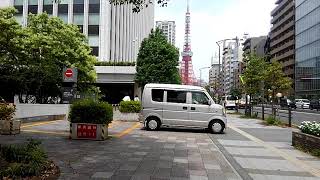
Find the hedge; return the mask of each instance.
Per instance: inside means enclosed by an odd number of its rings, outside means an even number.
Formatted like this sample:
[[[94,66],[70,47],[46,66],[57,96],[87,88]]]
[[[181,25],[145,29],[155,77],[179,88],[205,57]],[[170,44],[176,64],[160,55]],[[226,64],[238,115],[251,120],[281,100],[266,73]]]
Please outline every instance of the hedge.
[[[79,100],[74,102],[71,106],[69,115],[69,119],[71,123],[81,123],[100,124],[108,124],[112,122],[113,116],[113,109],[111,105],[105,102],[96,101],[92,99],[82,99],[84,100]]]
[[[120,112],[125,113],[139,113],[141,109],[141,102],[139,101],[122,101],[120,104]]]
[[[13,117],[15,113],[16,109],[14,105],[12,105],[5,103],[0,103],[0,120],[12,120]]]
[[[320,123],[307,121],[303,121],[305,122],[302,122],[300,126],[299,125],[299,129],[301,130],[301,132],[312,135],[320,137]]]

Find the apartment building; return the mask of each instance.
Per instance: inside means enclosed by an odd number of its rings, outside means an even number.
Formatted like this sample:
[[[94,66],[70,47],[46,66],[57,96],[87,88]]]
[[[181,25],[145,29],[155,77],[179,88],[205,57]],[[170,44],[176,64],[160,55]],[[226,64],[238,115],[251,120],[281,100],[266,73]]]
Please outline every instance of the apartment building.
[[[270,49],[271,61],[277,61],[281,63],[283,68],[284,73],[290,78],[294,79],[295,71],[295,0],[277,0],[275,9],[271,13],[272,18],[271,23],[272,25],[270,33]]]
[[[176,28],[175,21],[156,21],[156,27],[162,30],[167,39],[170,44],[175,45],[176,37]]]

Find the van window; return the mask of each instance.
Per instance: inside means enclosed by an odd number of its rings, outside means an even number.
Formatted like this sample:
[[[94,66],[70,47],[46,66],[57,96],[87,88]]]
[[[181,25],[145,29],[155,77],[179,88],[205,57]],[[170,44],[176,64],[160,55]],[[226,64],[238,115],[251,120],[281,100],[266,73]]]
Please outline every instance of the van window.
[[[198,104],[205,105],[209,105],[209,100],[205,93],[201,92],[192,92],[192,104]]]
[[[152,100],[158,102],[163,102],[163,98],[164,90],[158,89],[152,89]]]
[[[167,102],[178,103],[186,103],[186,97],[187,93],[186,91],[182,91],[168,90],[167,93]]]

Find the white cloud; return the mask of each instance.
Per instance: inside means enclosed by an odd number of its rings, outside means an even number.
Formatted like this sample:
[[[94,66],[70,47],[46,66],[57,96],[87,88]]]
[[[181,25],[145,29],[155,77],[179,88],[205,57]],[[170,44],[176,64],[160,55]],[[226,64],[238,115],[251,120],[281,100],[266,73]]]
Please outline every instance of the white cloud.
[[[211,65],[211,57],[217,50],[216,41],[227,38],[232,38],[237,36],[241,36],[245,33],[249,33],[250,36],[254,36],[267,35],[271,27],[270,23],[271,17],[270,13],[274,7],[274,0],[233,0],[233,2],[219,11],[223,12],[218,14],[214,12],[206,12],[196,11],[191,9],[191,33],[192,49],[194,53],[193,60],[193,64],[195,72],[199,77],[199,68]],[[155,16],[156,20],[175,20],[177,25],[176,30],[177,37],[176,38],[176,46],[182,50],[184,38],[184,17],[186,8],[182,8],[179,6],[184,5],[185,0],[171,0],[168,8],[157,8]],[[208,72],[203,72],[203,78],[208,79]],[[200,2],[195,0],[192,3]]]

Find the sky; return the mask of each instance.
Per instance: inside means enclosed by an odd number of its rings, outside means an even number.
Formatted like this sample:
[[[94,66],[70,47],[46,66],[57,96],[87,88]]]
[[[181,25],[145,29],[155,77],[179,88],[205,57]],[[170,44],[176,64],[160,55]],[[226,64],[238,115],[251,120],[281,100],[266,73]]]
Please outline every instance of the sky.
[[[275,0],[190,0],[191,22],[191,40],[193,55],[193,67],[197,77],[200,77],[199,69],[203,67],[207,67],[211,65],[211,57],[218,53],[218,48],[215,42],[228,38],[242,37],[244,33],[248,33],[252,37],[256,36],[267,35],[270,29],[271,13],[275,6]],[[184,40],[184,29],[185,15],[187,7],[187,0],[169,0],[168,7],[161,7],[156,4],[155,13],[155,21],[162,20],[172,20],[176,22],[176,46],[182,51]],[[202,79],[208,82],[208,74],[209,69],[205,70],[202,70]]]

